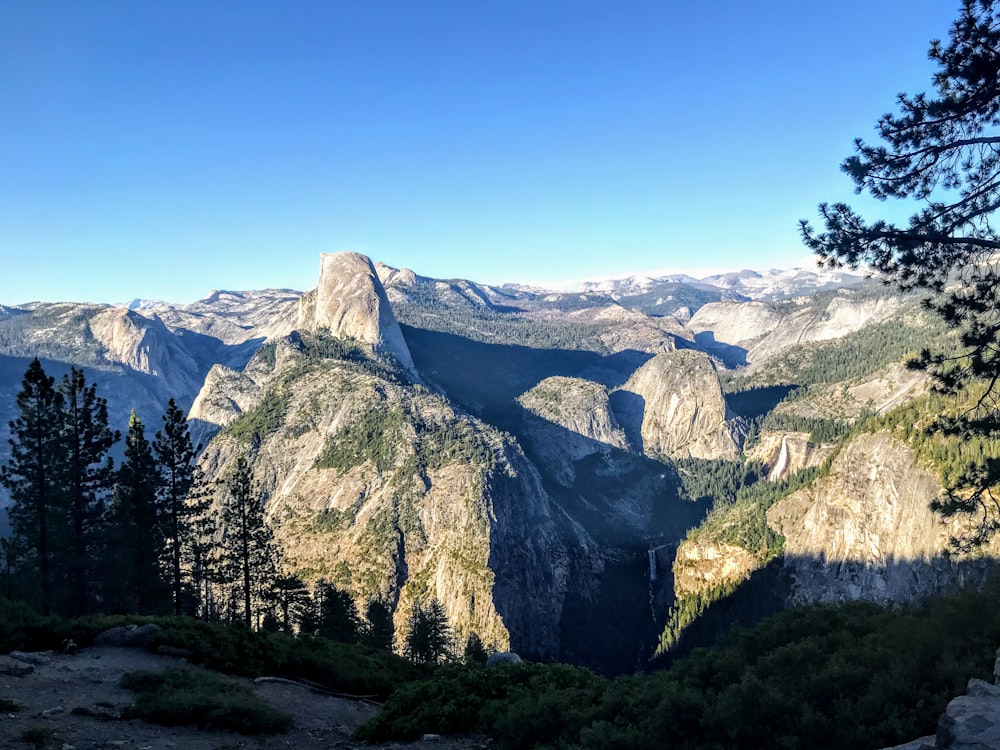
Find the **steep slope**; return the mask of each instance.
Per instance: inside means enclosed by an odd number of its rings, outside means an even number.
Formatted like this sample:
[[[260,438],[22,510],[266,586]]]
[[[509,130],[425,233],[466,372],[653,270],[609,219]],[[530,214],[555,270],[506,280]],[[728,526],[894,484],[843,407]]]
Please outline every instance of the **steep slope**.
[[[757,364],[792,346],[840,338],[873,323],[884,321],[899,313],[907,301],[900,296],[864,286],[857,288],[846,288],[812,297],[799,297],[773,302],[722,302],[708,304],[699,309],[687,324],[700,345],[720,356],[732,365]]]
[[[254,362],[249,369],[262,397],[213,439],[201,461],[210,479],[224,475],[228,463],[241,451],[252,453],[255,477],[267,495],[267,510],[291,565],[310,581],[325,578],[351,591],[360,600],[377,597],[391,602],[401,626],[412,600],[435,596],[444,603],[451,623],[461,637],[473,630],[498,649],[512,647],[537,656],[556,656],[559,651],[558,629],[569,579],[580,559],[589,559],[588,539],[563,521],[542,488],[539,476],[514,442],[487,425],[457,412],[444,399],[406,381],[401,367],[322,333],[293,335],[275,343],[273,369]]]
[[[848,599],[866,599],[884,603],[907,601],[981,577],[986,566],[984,562],[950,560],[945,557],[948,539],[961,529],[958,519],[946,524],[928,505],[943,492],[937,479],[918,463],[910,447],[884,433],[859,434],[837,456],[828,475],[772,506],[767,513],[768,524],[785,536],[785,566],[794,574],[793,599],[800,601],[838,601]]]
[[[413,361],[381,282],[370,259],[357,253],[342,252],[322,255],[318,287],[314,291],[303,295],[300,300],[297,329],[311,331],[324,330],[339,338],[358,341],[372,346],[375,351],[391,354],[408,372],[414,373]]]
[[[808,432],[768,431],[761,433],[753,447],[744,452],[746,459],[763,463],[766,478],[771,481],[786,479],[793,474],[804,469],[821,466],[832,454],[835,449],[833,445],[812,443]]]
[[[680,350],[657,355],[637,370],[621,388],[614,392],[612,402],[616,414],[631,442],[647,455],[680,458],[736,459],[740,450],[735,425],[728,421],[730,417],[715,368],[710,358],[703,353],[691,350]]]
[[[518,398],[518,403],[536,418],[527,432],[535,450],[554,472],[556,481],[570,487],[576,478],[574,463],[596,453],[608,453],[611,448],[628,449],[626,437],[610,408],[608,389],[602,385],[584,379],[554,376],[543,380]]]

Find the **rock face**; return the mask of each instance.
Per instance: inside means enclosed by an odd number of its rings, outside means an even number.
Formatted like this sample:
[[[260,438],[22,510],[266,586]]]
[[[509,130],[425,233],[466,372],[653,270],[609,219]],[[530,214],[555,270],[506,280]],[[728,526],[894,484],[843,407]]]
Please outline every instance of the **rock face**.
[[[794,580],[792,598],[797,601],[822,602],[863,599],[884,603],[908,601],[953,586],[965,576],[982,574],[974,565],[971,571],[943,558],[949,537],[959,528],[943,524],[940,517],[929,509],[929,504],[942,490],[935,478],[917,462],[911,449],[886,433],[858,435],[835,457],[830,473],[772,506],[767,513],[768,524],[785,536],[785,566],[791,569]]]
[[[557,656],[562,605],[577,556],[588,557],[594,552],[588,539],[563,523],[542,487],[540,476],[511,438],[477,420],[461,414],[440,396],[393,379],[383,360],[327,357],[321,342],[304,333],[276,341],[273,358],[263,350],[244,372],[239,392],[250,393],[246,380],[253,378],[258,397],[210,443],[200,462],[210,480],[221,476],[238,453],[251,453],[255,478],[267,498],[267,511],[289,563],[309,582],[324,578],[351,592],[361,604],[374,596],[392,604],[399,632],[414,600],[435,596],[442,602],[459,639],[474,630],[486,645],[541,656]]]
[[[612,448],[624,450],[628,448],[626,436],[610,408],[608,389],[603,385],[579,378],[554,376],[545,379],[517,400],[528,413],[538,418],[527,431],[536,451],[545,457],[547,466],[557,467],[557,479],[567,487],[575,480],[574,462],[599,452],[607,452]]]
[[[379,277],[370,259],[357,253],[342,252],[322,255],[318,287],[314,291],[302,296],[300,302],[298,324],[300,330],[326,330],[338,338],[355,340],[370,345],[377,351],[392,354],[408,372],[414,370],[413,361]]]
[[[1000,682],[1000,658],[994,666],[994,684],[974,678],[969,681],[965,695],[959,696],[950,701],[944,713],[940,716],[936,735],[921,738],[886,750],[990,750],[1000,747]]]
[[[758,557],[742,547],[724,543],[696,540],[685,541],[679,545],[673,565],[675,595],[679,598],[703,593],[732,582],[744,580],[754,571],[762,566]]]
[[[771,481],[783,480],[792,474],[803,469],[821,465],[828,459],[834,449],[831,445],[817,445],[810,442],[808,433],[792,432],[762,432],[754,446],[745,453],[747,458],[760,461],[766,466],[767,479]]]
[[[634,373],[625,385],[613,394],[612,405],[631,442],[648,455],[674,458],[737,459],[740,449],[714,366],[707,354],[691,350],[677,350],[656,355]]]
[[[798,344],[836,339],[874,322],[885,320],[898,312],[905,302],[900,297],[868,296],[855,290],[841,289],[839,293],[816,302],[810,299],[785,301],[779,304],[759,302],[719,302],[707,304],[699,309],[688,323],[688,327],[695,335],[695,339],[706,346],[736,347],[744,351],[745,363],[757,363],[788,347]]]

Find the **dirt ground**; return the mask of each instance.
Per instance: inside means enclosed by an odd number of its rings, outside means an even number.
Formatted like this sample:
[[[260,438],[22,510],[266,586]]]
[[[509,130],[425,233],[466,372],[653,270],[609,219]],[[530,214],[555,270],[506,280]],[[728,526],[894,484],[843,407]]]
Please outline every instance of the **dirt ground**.
[[[463,738],[428,739],[410,744],[363,745],[349,741],[352,731],[379,710],[372,704],[327,696],[293,684],[245,681],[264,702],[294,717],[294,727],[289,733],[264,737],[247,737],[232,733],[201,731],[193,727],[161,727],[140,722],[99,717],[117,714],[134,700],[134,694],[118,685],[123,673],[139,670],[158,670],[180,666],[197,669],[180,658],[151,654],[141,649],[116,647],[90,647],[73,656],[45,653],[46,663],[35,665],[32,673],[18,677],[0,674],[0,696],[21,706],[17,713],[0,713],[0,747],[13,749],[34,747],[24,736],[44,738],[44,747],[59,750],[236,750],[240,748],[271,750],[293,748],[307,750],[362,747],[383,748],[437,748],[441,750],[478,750],[491,747],[487,740]],[[72,714],[74,708],[87,709],[93,716]]]

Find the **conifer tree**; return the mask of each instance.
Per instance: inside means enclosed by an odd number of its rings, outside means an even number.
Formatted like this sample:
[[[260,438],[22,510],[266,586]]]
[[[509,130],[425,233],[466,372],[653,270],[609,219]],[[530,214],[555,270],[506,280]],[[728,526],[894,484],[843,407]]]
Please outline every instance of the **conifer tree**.
[[[463,653],[463,660],[465,664],[470,666],[477,665],[485,665],[488,660],[489,655],[486,649],[478,635],[475,631],[471,631],[467,637]]]
[[[15,542],[34,556],[24,563],[37,567],[40,604],[44,613],[51,613],[54,603],[54,559],[62,529],[57,522],[64,502],[62,483],[64,456],[62,436],[63,395],[54,388],[54,378],[47,376],[36,357],[29,365],[16,400],[19,416],[10,424],[11,436],[9,440],[11,455],[8,462],[0,471],[0,481],[10,493],[12,503],[9,514]]]
[[[317,634],[329,639],[347,643],[357,643],[359,639],[360,623],[355,603],[349,593],[328,582],[321,581],[317,586],[314,595],[318,617]]]
[[[387,605],[379,599],[372,599],[366,604],[364,616],[366,621],[362,640],[364,644],[370,647],[391,651],[394,643],[394,629],[392,613]]]
[[[883,114],[877,122],[878,144],[855,140],[855,153],[840,166],[859,191],[883,201],[903,201],[902,208],[917,207],[905,223],[877,217],[868,220],[845,203],[819,204],[824,230],[818,231],[805,221],[799,223],[805,244],[831,266],[868,264],[901,290],[921,289],[930,295],[924,303],[960,332],[961,352],[923,350],[916,365],[932,372],[941,391],[959,393],[971,385],[981,388],[971,408],[957,418],[940,419],[933,428],[966,439],[1000,431],[1000,233],[996,220],[1000,202],[1000,19],[995,0],[964,0],[947,42],[932,41],[927,57],[938,67],[932,78],[933,92],[897,96],[898,113]],[[964,538],[951,540],[958,550],[969,550],[985,543],[1000,530],[1000,460],[987,460],[967,471],[936,507],[947,516],[959,513],[970,515],[976,528]]]
[[[249,461],[245,455],[239,455],[222,485],[223,499],[221,519],[221,574],[230,586],[230,612],[238,614],[248,627],[253,627],[255,614],[259,614],[259,608],[254,606],[263,600],[265,591],[270,589],[277,574],[278,553],[271,530],[266,520],[260,491],[253,481]]]
[[[156,435],[154,449],[159,466],[161,481],[158,490],[158,502],[165,516],[167,549],[175,615],[183,614],[185,576],[183,566],[186,551],[193,549],[197,532],[196,521],[197,517],[207,512],[207,499],[198,494],[201,476],[195,461],[198,450],[193,446],[185,415],[171,398],[162,417],[163,427]]]
[[[301,628],[302,622],[312,620],[312,604],[307,587],[299,576],[292,574],[286,574],[277,577],[274,583],[274,596],[279,614],[279,625],[282,631],[288,634],[292,634],[297,626]]]
[[[102,515],[107,494],[111,491],[114,480],[113,462],[107,453],[121,435],[108,427],[107,401],[96,394],[96,384],[87,385],[82,370],[71,366],[70,374],[64,376],[57,390],[63,397],[62,436],[65,444],[63,462],[65,488],[71,527],[71,544],[61,553],[66,557],[71,598],[70,614],[81,615],[87,608],[87,591],[92,588],[96,553],[95,526]]]
[[[149,441],[145,438],[144,425],[133,410],[130,417],[122,465],[117,472],[110,516],[111,530],[111,565],[118,564],[112,574],[109,588],[117,594],[117,607],[125,611],[146,614],[164,611],[166,587],[161,572],[160,562],[165,546],[164,517],[157,498],[159,479],[157,467]]]
[[[447,621],[447,615],[441,602],[435,598],[423,606],[419,601],[413,604],[404,643],[404,654],[412,661],[418,664],[436,664],[449,655],[452,647],[452,633]]]

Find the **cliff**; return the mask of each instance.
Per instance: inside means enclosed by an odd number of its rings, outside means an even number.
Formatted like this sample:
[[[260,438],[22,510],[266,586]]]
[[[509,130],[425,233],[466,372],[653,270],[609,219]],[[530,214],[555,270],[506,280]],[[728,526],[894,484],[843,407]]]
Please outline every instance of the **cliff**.
[[[313,331],[324,330],[338,338],[353,340],[373,346],[373,350],[393,355],[408,372],[414,373],[413,361],[379,277],[370,259],[357,253],[343,252],[322,255],[318,285],[316,289],[302,296],[300,300],[297,326],[299,330]]]
[[[908,601],[982,576],[986,562],[948,560],[944,555],[949,537],[960,531],[958,519],[945,523],[928,506],[942,491],[940,484],[917,460],[909,447],[885,433],[860,434],[844,447],[833,462],[830,473],[773,505],[767,512],[767,524],[785,536],[785,565],[794,577],[792,600],[818,602],[863,599],[884,603]]]
[[[742,351],[744,359],[740,364],[758,363],[791,346],[840,338],[869,324],[887,319],[898,313],[905,303],[900,296],[878,296],[850,289],[840,289],[837,294],[823,296],[818,299],[797,298],[776,303],[754,302],[718,302],[706,304],[697,311],[687,325],[698,341],[710,349],[714,347],[736,347]]]
[[[570,487],[576,477],[574,463],[596,453],[606,453],[612,448],[624,450],[628,447],[625,434],[610,408],[608,389],[603,385],[579,378],[554,376],[545,379],[518,398],[518,403],[534,418],[525,432],[534,449],[553,470],[558,482]]]
[[[256,374],[257,402],[224,428],[205,451],[200,462],[210,480],[222,476],[231,460],[241,451],[252,454],[255,477],[267,497],[267,510],[291,567],[309,581],[325,578],[350,591],[360,602],[376,596],[392,603],[398,626],[403,624],[412,600],[435,596],[442,602],[459,637],[475,630],[487,645],[543,656],[558,654],[558,627],[573,555],[586,552],[586,538],[576,539],[571,553],[557,511],[551,505],[535,469],[512,440],[482,422],[456,412],[445,399],[394,377],[387,360],[366,359],[361,348],[334,357],[340,345],[325,334],[292,335],[275,343],[273,370],[254,362],[248,370]],[[243,380],[233,398],[250,392]]]
[[[832,454],[834,450],[833,445],[817,445],[809,441],[809,433],[778,431],[766,431],[761,433],[753,447],[745,452],[746,458],[764,463],[766,473],[766,478],[771,481],[781,480],[803,469],[822,465]]]
[[[684,349],[658,354],[633,373],[626,383],[612,395],[612,403],[616,416],[624,428],[631,443],[647,455],[674,458],[737,459],[740,450],[735,423],[731,422],[715,368],[709,356],[701,352]]]

